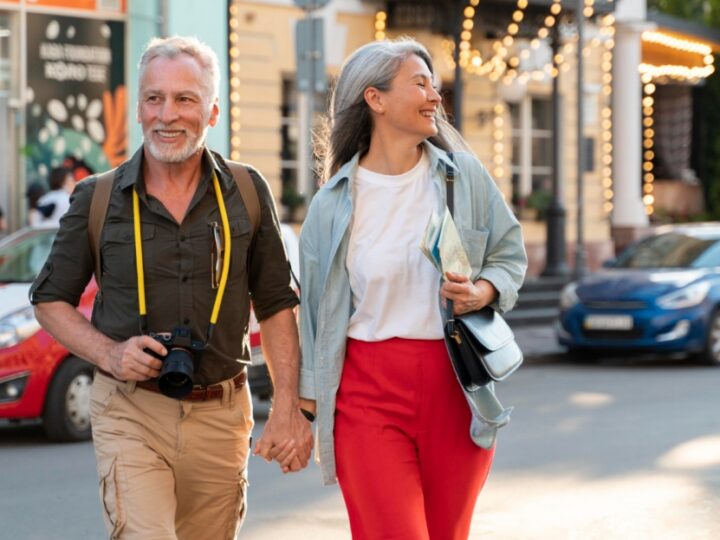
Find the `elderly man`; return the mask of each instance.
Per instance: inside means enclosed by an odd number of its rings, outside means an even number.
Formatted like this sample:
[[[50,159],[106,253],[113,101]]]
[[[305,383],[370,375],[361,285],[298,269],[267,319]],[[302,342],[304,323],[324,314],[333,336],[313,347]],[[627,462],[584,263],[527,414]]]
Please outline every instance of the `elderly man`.
[[[143,129],[143,146],[115,171],[97,251],[88,240],[90,207],[100,180],[94,177],[78,184],[50,254],[30,293],[39,322],[69,350],[97,366],[91,397],[93,432],[103,509],[110,538],[128,539],[234,539],[245,513],[246,469],[253,418],[245,367],[249,357],[247,331],[251,296],[275,389],[274,408],[255,451],[267,459],[276,458],[286,472],[306,466],[313,445],[310,424],[297,405],[298,339],[293,309],[299,301],[289,286],[289,271],[270,190],[258,172],[248,167],[259,204],[259,223],[254,227],[248,206],[225,159],[205,147],[206,130],[217,123],[219,74],[217,58],[212,49],[192,38],[153,39],[140,60],[137,118]],[[97,262],[101,280],[90,325],[75,308]]]

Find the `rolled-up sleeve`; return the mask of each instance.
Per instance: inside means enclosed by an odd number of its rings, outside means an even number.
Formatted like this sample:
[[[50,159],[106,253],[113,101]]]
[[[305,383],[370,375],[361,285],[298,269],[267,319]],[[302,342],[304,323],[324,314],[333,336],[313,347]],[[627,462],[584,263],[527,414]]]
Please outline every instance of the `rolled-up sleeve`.
[[[262,321],[284,309],[295,307],[300,301],[290,285],[290,267],[283,243],[274,202],[268,183],[255,169],[248,167],[258,195],[261,209],[260,224],[252,242],[249,258],[249,267],[248,282],[254,311],[258,321]]]
[[[92,276],[94,269],[93,257],[88,240],[88,218],[90,205],[95,186],[94,179],[78,182],[71,196],[69,209],[61,219],[58,232],[47,260],[30,288],[29,295],[32,304],[57,301],[64,301],[74,306],[78,305],[81,296]]]

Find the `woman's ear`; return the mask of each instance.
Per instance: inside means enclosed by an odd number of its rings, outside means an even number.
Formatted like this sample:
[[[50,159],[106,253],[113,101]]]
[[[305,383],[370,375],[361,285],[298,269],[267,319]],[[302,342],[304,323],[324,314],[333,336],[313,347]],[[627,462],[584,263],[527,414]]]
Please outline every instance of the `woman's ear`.
[[[372,111],[377,114],[383,114],[385,110],[384,97],[378,89],[373,87],[368,87],[364,92],[364,98],[366,102]]]

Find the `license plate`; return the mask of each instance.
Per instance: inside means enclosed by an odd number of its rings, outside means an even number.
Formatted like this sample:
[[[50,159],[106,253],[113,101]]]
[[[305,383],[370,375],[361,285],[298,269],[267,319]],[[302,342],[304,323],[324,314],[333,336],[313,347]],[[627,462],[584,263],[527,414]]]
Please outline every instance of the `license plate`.
[[[629,315],[587,315],[584,320],[584,327],[589,330],[631,330],[633,327],[633,318]]]

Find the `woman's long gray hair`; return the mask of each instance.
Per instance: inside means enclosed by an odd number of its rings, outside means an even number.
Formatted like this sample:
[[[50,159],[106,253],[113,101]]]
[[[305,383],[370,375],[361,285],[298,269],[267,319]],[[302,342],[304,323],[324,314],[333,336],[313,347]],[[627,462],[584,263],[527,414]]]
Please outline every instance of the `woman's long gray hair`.
[[[331,99],[329,117],[326,121],[325,133],[318,145],[318,155],[325,160],[320,182],[326,181],[357,153],[363,155],[369,150],[372,128],[372,121],[369,107],[365,101],[364,94],[366,89],[372,87],[382,91],[387,91],[405,59],[413,54],[424,60],[434,77],[432,61],[426,48],[418,42],[410,38],[401,38],[396,40],[371,42],[361,47],[348,57],[341,68]],[[448,122],[443,107],[439,104],[436,122],[438,129],[437,135],[429,138],[429,142],[446,151],[464,150],[469,151],[469,147],[460,134]]]

